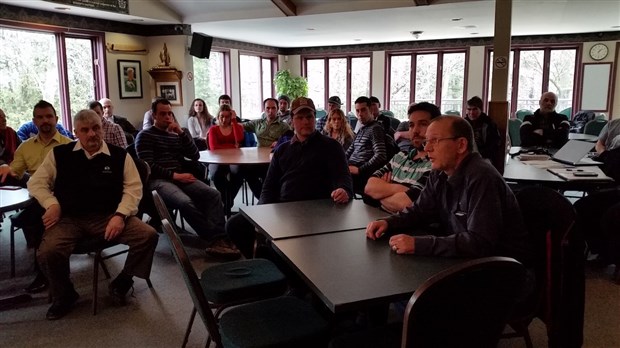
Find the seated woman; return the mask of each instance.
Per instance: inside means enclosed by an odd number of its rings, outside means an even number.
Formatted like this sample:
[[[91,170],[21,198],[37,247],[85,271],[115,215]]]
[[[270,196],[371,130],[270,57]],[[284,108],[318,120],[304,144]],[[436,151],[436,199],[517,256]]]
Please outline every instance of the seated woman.
[[[218,125],[210,127],[208,134],[209,148],[210,150],[238,148],[243,143],[244,137],[244,131],[243,126],[233,121],[233,111],[228,104],[221,105],[217,115]],[[242,184],[242,177],[239,172],[239,165],[229,165],[209,164],[209,172],[216,187],[223,197],[226,197],[226,207],[230,208]],[[229,185],[227,190],[226,184]]]
[[[338,141],[343,147],[345,152],[352,142],[354,137],[354,134],[348,121],[344,113],[341,109],[332,109],[329,114],[327,121],[322,133]]]
[[[192,103],[189,112],[187,126],[198,148],[202,151],[207,149],[207,136],[210,128],[215,118],[208,112],[208,109],[204,100],[197,98]]]

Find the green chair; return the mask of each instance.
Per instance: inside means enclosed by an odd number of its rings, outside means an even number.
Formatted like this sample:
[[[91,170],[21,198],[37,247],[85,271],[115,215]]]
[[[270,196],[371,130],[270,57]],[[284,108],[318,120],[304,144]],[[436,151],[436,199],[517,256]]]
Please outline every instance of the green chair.
[[[512,118],[508,120],[508,127],[511,144],[511,146],[520,146],[521,144],[520,133],[520,127],[523,121],[517,118]]]
[[[454,115],[461,116],[461,115],[460,111],[456,110],[449,110],[444,112],[445,115]]]
[[[327,115],[327,112],[323,109],[317,109],[316,112],[316,118],[319,119]]]
[[[392,111],[388,110],[381,110],[380,113],[386,115],[386,116],[394,118],[394,113]]]
[[[607,123],[607,120],[603,120],[595,119],[586,123],[585,127],[584,128],[584,134],[594,135],[595,136],[599,136],[600,133],[603,128]]]
[[[189,324],[183,347],[186,345],[189,332],[196,312],[198,312],[208,332],[209,338],[205,346],[209,346],[212,338],[216,347],[312,347],[324,346],[328,327],[326,321],[305,302],[291,296],[278,297],[239,305],[228,309],[221,314],[219,321],[211,310],[210,301],[213,301],[207,288],[214,289],[221,285],[221,281],[209,279],[199,279],[191,263],[188,255],[179,237],[168,220],[164,219],[162,223],[164,231],[168,238],[175,258],[180,267],[185,282],[194,304],[192,319]],[[232,275],[229,280],[234,282],[236,277],[243,279],[246,272],[239,267],[228,269]]]
[[[572,118],[572,107],[571,107],[564,109],[558,113],[566,116],[570,121]]]
[[[516,112],[516,118],[522,121],[525,117],[525,116],[529,115],[533,115],[533,112],[529,110],[525,109],[521,109],[517,111]]]

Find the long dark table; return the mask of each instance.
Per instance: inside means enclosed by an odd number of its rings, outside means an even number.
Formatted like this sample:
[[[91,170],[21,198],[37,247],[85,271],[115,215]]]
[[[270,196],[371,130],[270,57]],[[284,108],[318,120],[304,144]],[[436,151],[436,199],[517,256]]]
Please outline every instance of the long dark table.
[[[388,247],[388,237],[373,241],[365,238],[365,229],[360,229],[335,233],[315,235],[273,241],[274,248],[301,277],[312,290],[325,304],[334,313],[344,312],[366,308],[370,305],[408,299],[415,290],[429,278],[439,272],[464,261],[464,259],[457,259],[408,255],[397,255]]]
[[[267,237],[274,240],[357,229],[365,228],[369,222],[390,215],[379,209],[365,204],[359,200],[354,200],[346,204],[336,204],[331,199],[320,200],[303,201],[247,206],[242,206],[239,211]]]

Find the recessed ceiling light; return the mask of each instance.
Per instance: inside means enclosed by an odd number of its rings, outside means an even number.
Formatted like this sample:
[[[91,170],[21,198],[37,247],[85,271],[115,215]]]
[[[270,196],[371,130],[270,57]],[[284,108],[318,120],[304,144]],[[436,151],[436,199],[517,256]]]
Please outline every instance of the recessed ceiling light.
[[[314,31],[317,29],[313,28],[308,28],[306,30],[310,31]]]
[[[455,22],[463,20],[463,18],[452,18],[451,21]]]
[[[144,22],[144,19],[136,18],[132,19],[129,21],[136,22]]]
[[[67,7],[66,7],[54,7],[54,9],[62,11],[67,11],[71,9]]]
[[[612,26],[610,27],[616,29],[620,28],[620,25],[614,25],[616,26]]]
[[[358,42],[362,40],[359,38],[355,38],[357,39],[354,39],[352,40]]]
[[[480,33],[476,32],[473,32],[469,34],[473,35],[477,35]]]

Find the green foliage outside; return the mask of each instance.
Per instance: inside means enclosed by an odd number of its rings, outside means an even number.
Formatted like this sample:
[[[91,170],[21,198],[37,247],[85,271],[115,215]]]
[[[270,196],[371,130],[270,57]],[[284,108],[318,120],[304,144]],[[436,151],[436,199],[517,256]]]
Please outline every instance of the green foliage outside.
[[[289,70],[281,70],[277,72],[273,81],[276,87],[276,93],[278,96],[282,95],[286,95],[292,100],[299,97],[307,97],[308,93],[308,83],[306,78],[299,76],[296,77],[292,76]]]
[[[224,93],[224,86],[222,85],[223,77],[223,58],[219,52],[211,52],[211,56],[210,59],[201,59],[194,57],[193,60],[194,80],[195,98],[199,98],[204,100],[210,113],[215,116],[218,110],[218,99],[220,95]]]

